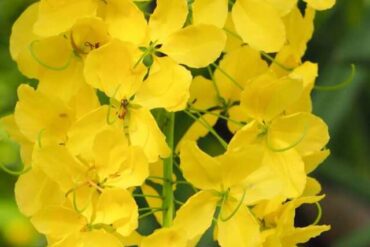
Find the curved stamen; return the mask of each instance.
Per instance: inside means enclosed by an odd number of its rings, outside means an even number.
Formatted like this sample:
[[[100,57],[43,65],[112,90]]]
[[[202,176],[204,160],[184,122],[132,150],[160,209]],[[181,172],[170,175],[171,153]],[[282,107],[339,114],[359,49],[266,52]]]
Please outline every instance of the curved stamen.
[[[74,53],[71,53],[71,55],[68,59],[66,63],[67,64],[65,64],[61,66],[53,66],[49,65],[44,62],[39,58],[38,57],[34,50],[34,47],[35,43],[41,42],[39,40],[35,40],[31,42],[29,46],[29,50],[31,54],[31,55],[36,62],[42,66],[50,70],[58,71],[62,71],[68,68],[71,63],[73,56]]]
[[[275,152],[284,152],[289,150],[295,147],[301,143],[306,136],[308,132],[308,127],[306,123],[305,122],[304,129],[304,130],[302,134],[298,139],[288,146],[286,147],[281,148],[277,148],[273,147],[269,140],[269,135],[267,135],[266,140],[267,147],[272,151]]]
[[[334,91],[339,90],[347,86],[352,83],[354,78],[356,74],[356,66],[353,64],[351,64],[351,73],[347,79],[345,80],[344,81],[332,86],[315,86],[314,89],[321,91]]]
[[[0,163],[0,168],[5,172],[11,175],[15,176],[19,176],[24,174],[30,171],[31,169],[31,167],[30,166],[20,171],[14,171],[8,168],[7,169],[7,165],[1,162]]]
[[[81,209],[78,207],[77,202],[77,193],[76,195],[77,188],[76,188],[72,190],[72,202],[74,209],[77,213],[82,214],[89,206],[89,202],[87,202],[85,206]],[[90,192],[90,196],[89,194],[90,200],[92,197],[92,193],[94,192]]]
[[[321,219],[322,217],[322,209],[321,205],[317,202],[315,204],[317,208],[318,214],[314,222],[313,221],[313,225],[317,225]]]
[[[221,207],[220,216],[220,220],[224,222],[225,222],[231,219],[239,210],[243,204],[246,194],[246,190],[244,188],[243,193],[243,194],[237,206],[232,212],[229,216],[225,217],[222,216],[222,209],[226,200],[223,200],[222,206]]]

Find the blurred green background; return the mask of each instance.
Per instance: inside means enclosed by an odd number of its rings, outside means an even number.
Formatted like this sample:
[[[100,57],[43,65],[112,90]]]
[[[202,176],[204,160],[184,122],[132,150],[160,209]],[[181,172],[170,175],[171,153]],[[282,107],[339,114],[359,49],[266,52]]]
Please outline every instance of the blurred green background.
[[[312,241],[306,246],[361,247],[370,247],[370,241],[370,65],[370,0],[338,0],[337,6],[332,10],[318,13],[316,20],[316,30],[313,39],[310,43],[306,59],[320,63],[320,76],[317,84],[326,85],[339,83],[350,74],[350,64],[354,63],[357,67],[357,72],[352,84],[342,90],[331,92],[315,92],[313,96],[314,100],[314,112],[323,118],[329,124],[331,135],[331,141],[329,147],[332,151],[332,155],[315,173],[322,183],[326,197],[322,204],[324,212],[323,222],[332,225],[332,230],[321,237]],[[24,9],[33,1],[29,0],[0,0],[0,117],[10,114],[13,110],[17,99],[16,90],[19,84],[28,81],[17,70],[16,64],[11,60],[8,50],[8,42],[12,24]],[[18,213],[14,200],[13,189],[16,179],[0,171],[0,247],[16,247],[45,246],[43,239],[38,236],[25,218]],[[7,164],[20,164],[17,145],[9,140],[0,125],[0,161]],[[308,209],[299,216],[298,223],[310,222],[310,211],[315,209]]]

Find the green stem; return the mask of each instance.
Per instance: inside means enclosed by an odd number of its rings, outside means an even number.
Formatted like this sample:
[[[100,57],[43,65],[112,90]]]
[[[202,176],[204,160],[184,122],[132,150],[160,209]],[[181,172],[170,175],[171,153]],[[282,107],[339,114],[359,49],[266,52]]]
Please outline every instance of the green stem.
[[[156,207],[153,208],[147,207],[143,208],[139,208],[138,210],[139,212],[146,211],[161,210],[162,210],[162,208]]]
[[[170,149],[171,149],[171,153],[169,157],[164,160],[163,165],[163,178],[164,176],[163,185],[163,202],[162,207],[164,211],[163,214],[163,227],[171,227],[174,215],[174,207],[175,209],[174,200],[174,196],[172,180],[173,170],[173,161],[174,139],[175,115],[175,113],[167,113],[167,119],[166,123],[164,127],[164,133],[166,136],[167,143]]]
[[[162,199],[162,196],[158,195],[154,195],[142,194],[133,194],[132,193],[133,197],[142,198],[153,198]]]
[[[212,84],[216,92],[217,97],[220,104],[221,102],[222,106],[225,106],[226,104],[225,100],[221,95],[220,91],[218,87],[212,71],[211,66],[209,66],[207,67],[209,75],[211,79]]]

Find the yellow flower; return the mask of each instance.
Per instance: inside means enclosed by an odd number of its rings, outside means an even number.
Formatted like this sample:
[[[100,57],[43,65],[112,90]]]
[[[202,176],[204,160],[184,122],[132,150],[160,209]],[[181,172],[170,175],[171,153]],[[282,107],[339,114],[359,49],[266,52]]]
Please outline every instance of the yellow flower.
[[[99,103],[94,90],[87,86],[84,86],[67,102],[46,93],[46,87],[43,91],[34,89],[25,84],[18,87],[18,96],[19,100],[16,105],[14,116],[15,122],[19,131],[29,142],[34,143],[38,142],[39,145],[58,144],[65,143],[67,132],[73,123],[79,118],[97,107]],[[84,104],[78,106],[75,101],[78,100]]]
[[[240,246],[260,246],[260,240],[259,225],[257,221],[250,212],[246,205],[254,205],[264,199],[271,198],[280,193],[280,182],[275,180],[268,169],[264,169],[261,165],[261,149],[255,146],[249,146],[242,152],[230,152],[214,158],[209,156],[198,148],[195,143],[187,141],[183,144],[180,152],[181,166],[185,178],[196,187],[202,190],[193,196],[178,210],[173,226],[180,229],[185,233],[188,240],[198,239],[211,224],[217,207],[220,207],[217,226],[218,227],[217,236],[219,242],[221,246],[235,246],[236,242]],[[239,229],[237,232],[232,229]]]
[[[92,17],[88,17],[80,19],[64,33],[48,37],[42,37],[37,35],[32,32],[32,26],[36,22],[37,18],[39,3],[35,3],[25,10],[15,23],[13,27],[10,39],[10,50],[13,60],[16,61],[21,72],[28,77],[40,80],[39,86],[39,90],[52,96],[60,98],[68,102],[79,90],[84,87],[85,81],[83,75],[84,59],[89,52],[107,43],[110,39],[107,30],[107,26],[100,18]]]
[[[108,129],[97,134],[90,153],[78,153],[76,157],[73,154],[75,150],[70,151],[64,146],[49,146],[41,148],[34,153],[34,166],[39,168],[50,178],[58,184],[63,192],[73,203],[77,211],[83,211],[91,206],[92,199],[95,195],[104,191],[109,188],[119,188],[126,189],[132,187],[141,185],[148,175],[148,165],[145,156],[140,148],[133,146],[128,146],[127,140],[122,132],[116,129]]]
[[[155,162],[159,156],[164,157],[168,155],[169,151],[163,135],[150,112],[151,109],[160,108],[164,108],[169,111],[177,111],[185,108],[189,95],[189,89],[191,81],[191,76],[190,72],[175,63],[169,58],[165,57],[157,59],[157,63],[153,67],[148,78],[143,83],[144,71],[141,65],[133,70],[135,62],[133,58],[135,52],[130,44],[115,40],[109,44],[91,53],[87,59],[85,69],[85,75],[88,82],[93,86],[103,91],[116,102],[115,110],[118,116],[110,116],[114,121],[118,118],[123,121],[127,129],[130,140],[133,145],[142,146],[150,162]]]
[[[122,246],[120,239],[128,236],[137,228],[138,222],[138,207],[128,191],[116,188],[104,190],[97,200],[93,214],[89,217],[80,214],[67,205],[63,206],[51,206],[40,211],[31,218],[31,222],[39,232],[46,235],[51,246],[82,246],[89,247],[94,246],[98,247],[103,246]]]
[[[19,100],[17,103],[14,115],[15,121],[21,132],[28,140],[34,143],[38,141],[41,137],[43,143],[64,143],[66,138],[66,134],[75,117],[72,109],[62,101],[58,99],[52,98],[38,91],[36,91],[31,87],[27,85],[21,85],[18,89],[18,94]]]
[[[197,68],[204,67],[216,60],[221,53],[225,45],[226,40],[226,36],[222,30],[211,23],[205,23],[204,20],[195,18],[197,21],[192,25],[184,27],[185,22],[188,14],[188,5],[186,0],[171,1],[169,0],[158,0],[156,7],[153,13],[150,17],[147,27],[138,24],[135,28],[148,32],[147,42],[141,43],[135,45],[144,47],[144,55],[157,57],[158,52],[165,54],[178,63],[188,65],[186,66]],[[196,14],[199,9],[203,8],[201,1],[195,4]],[[131,20],[135,23],[143,23],[139,19]],[[199,18],[204,18],[200,12]],[[219,5],[215,8],[219,9]],[[145,20],[143,16],[141,20]]]
[[[273,223],[275,227],[268,229],[263,232],[264,240],[264,246],[269,247],[275,247],[281,246],[292,247],[305,243],[310,239],[315,237],[321,234],[322,232],[330,230],[330,226],[326,225],[312,225],[305,227],[294,227],[295,210],[303,204],[312,204],[317,202],[323,198],[318,196],[319,197],[304,197],[291,201],[287,203],[282,207],[277,215],[273,215],[275,219]]]
[[[305,165],[302,157],[320,152],[328,142],[329,138],[327,127],[321,119],[309,113],[299,112],[287,115],[284,112],[297,102],[303,90],[302,81],[284,77],[279,79],[275,79],[269,75],[264,75],[248,84],[242,95],[241,105],[252,120],[236,134],[230,143],[229,150],[238,150],[243,149],[243,145],[256,144],[264,147],[264,163],[276,172],[276,176],[280,177],[285,184],[285,191],[284,195],[289,198],[301,195],[305,187],[306,179]]]

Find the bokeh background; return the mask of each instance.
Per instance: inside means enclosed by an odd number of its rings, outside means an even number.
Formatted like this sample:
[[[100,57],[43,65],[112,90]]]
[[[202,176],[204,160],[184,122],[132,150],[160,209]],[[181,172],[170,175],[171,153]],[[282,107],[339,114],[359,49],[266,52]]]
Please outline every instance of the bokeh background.
[[[313,39],[310,43],[306,59],[320,63],[320,76],[317,84],[326,85],[339,83],[349,76],[352,64],[356,64],[357,72],[352,84],[338,91],[324,92],[315,92],[313,96],[314,106],[314,112],[325,120],[330,127],[331,139],[329,146],[332,152],[330,158],[315,172],[315,176],[322,182],[326,198],[322,203],[324,214],[322,222],[333,225],[331,231],[312,241],[305,246],[324,247],[330,246],[337,247],[370,247],[370,241],[370,0],[338,0],[337,6],[332,10],[318,13],[316,20],[316,30]],[[16,64],[11,60],[8,49],[10,32],[12,24],[20,14],[33,0],[0,0],[0,117],[12,113],[17,99],[16,90],[19,84],[29,81],[17,71]],[[43,238],[37,234],[27,220],[19,214],[14,200],[13,189],[16,178],[8,175],[0,171],[0,247],[17,247],[46,246]],[[0,162],[8,164],[20,164],[18,145],[10,141],[0,125]],[[315,208],[300,210],[297,224],[303,225],[307,222],[312,222],[315,214]],[[203,247],[210,247],[205,242]]]

